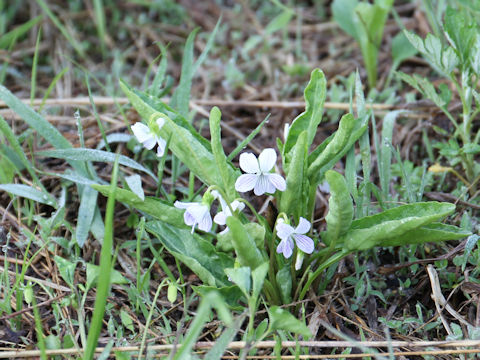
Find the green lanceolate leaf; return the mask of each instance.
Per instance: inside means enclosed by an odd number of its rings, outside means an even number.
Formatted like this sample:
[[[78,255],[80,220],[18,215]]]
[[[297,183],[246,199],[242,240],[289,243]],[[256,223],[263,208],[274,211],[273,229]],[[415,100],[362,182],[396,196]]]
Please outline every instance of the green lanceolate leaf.
[[[175,109],[166,104],[159,99],[147,93],[131,88],[127,84],[122,81],[120,81],[121,88],[125,87],[127,89],[140,99],[141,101],[134,105],[138,113],[146,119],[151,119],[148,116],[158,115],[158,113],[164,114],[176,124],[188,130],[195,138],[199,142],[211,152],[210,142],[201,135],[198,132],[190,122]]]
[[[402,113],[402,110],[395,110],[397,111],[392,111],[386,114],[383,121],[380,149],[378,151],[378,168],[381,187],[384,199],[388,199],[391,175],[391,170],[392,144],[393,130],[397,116]]]
[[[268,309],[270,324],[270,330],[284,330],[299,334],[309,339],[312,335],[310,331],[306,325],[301,321],[296,318],[289,312],[277,306],[273,306]]]
[[[222,182],[214,156],[210,150],[199,141],[191,129],[178,124],[164,114],[160,113],[148,103],[133,90],[128,87],[125,83],[121,82],[121,87],[133,105],[142,117],[149,119],[153,116],[165,118],[165,124],[160,130],[160,135],[166,139],[170,139],[169,149],[201,180],[208,185],[214,185],[221,186]],[[235,179],[235,171],[232,167],[229,171]]]
[[[375,246],[379,246],[382,242],[402,236],[407,232],[436,221],[452,213],[455,209],[455,205],[449,203],[431,202],[410,204],[387,210],[381,213],[366,217],[353,221],[349,230],[342,238],[342,240],[347,250],[352,251],[365,250]]]
[[[119,164],[138,170],[145,172],[155,180],[157,180],[157,178],[151,171],[125,155],[118,155],[114,153],[100,150],[81,148],[72,148],[70,149],[62,149],[41,151],[37,153],[40,156],[58,158],[69,160],[80,161],[114,162],[117,155],[119,159]]]
[[[293,10],[287,9],[283,11],[272,20],[265,28],[264,33],[265,31],[265,36],[268,36],[279,30],[283,29],[288,26],[289,23],[294,14]]]
[[[307,175],[311,185],[315,186],[319,179],[322,167],[328,164],[336,155],[348,150],[346,147],[352,134],[355,127],[355,120],[352,114],[346,114],[341,118],[338,129],[334,137],[325,148],[316,158],[312,160],[309,166]]]
[[[254,240],[246,230],[242,223],[238,219],[233,216],[227,218],[226,222],[230,232],[232,233],[232,240],[236,255],[239,262],[241,266],[247,266],[254,269],[265,261],[264,257],[260,251],[257,247]]]
[[[299,216],[304,216],[307,204],[306,194],[308,194],[306,172],[308,164],[307,156],[308,156],[307,131],[303,131],[298,138],[297,142],[292,150],[292,157],[286,173],[287,173],[286,180],[287,186],[285,191],[281,194],[280,211],[294,216],[298,220]]]
[[[254,222],[243,224],[244,229],[250,236],[254,241],[257,247],[260,248],[264,245],[265,236],[266,230],[265,232],[265,227],[259,224]],[[217,248],[225,252],[228,252],[234,250],[233,243],[233,234],[229,231],[225,233],[219,233],[217,236]]]
[[[277,272],[276,277],[276,281],[279,287],[282,300],[283,303],[287,304],[291,303],[292,299],[292,277],[291,266],[287,263]]]
[[[248,267],[241,267],[239,268],[229,268],[225,269],[225,272],[232,282],[236,284],[247,298],[250,296],[251,284],[251,269]]]
[[[252,298],[256,299],[258,298],[263,287],[264,282],[269,268],[269,262],[265,262],[254,269],[253,269],[251,274],[252,278]]]
[[[378,245],[383,247],[392,246],[401,246],[413,244],[422,244],[428,242],[436,242],[452,240],[458,240],[469,236],[471,232],[452,225],[449,225],[441,223],[432,223],[407,232],[399,237],[386,240],[382,242]]]
[[[209,292],[217,292],[221,294],[225,302],[232,308],[243,312],[244,308],[239,301],[244,295],[243,294],[239,287],[230,283],[229,286],[220,287],[214,286],[202,285],[196,286],[192,285],[192,289],[198,294],[202,297],[207,296]]]
[[[220,126],[221,116],[221,112],[217,107],[213,107],[210,113],[210,117],[209,121],[210,125],[211,143],[212,150],[218,171],[220,174],[222,182],[221,187],[226,196],[228,201],[233,201],[236,196],[235,185],[236,176],[234,172],[232,172],[233,167],[226,157],[221,141],[221,130]]]
[[[116,188],[116,200],[132,206],[138,210],[147,214],[168,224],[185,229],[188,227],[184,224],[183,216],[184,210],[176,208],[154,197],[145,197],[145,200],[143,201],[131,191],[119,188]],[[90,184],[94,189],[105,195],[107,195],[109,191],[109,185]]]
[[[81,197],[80,204],[78,211],[77,220],[77,226],[75,231],[75,235],[77,243],[82,248],[88,236],[95,212],[91,210],[94,209],[97,203],[98,192],[94,189],[88,186],[83,186]]]
[[[124,178],[127,184],[130,189],[140,200],[144,201],[145,199],[145,195],[142,186],[141,176],[137,174],[132,175]]]
[[[355,9],[358,20],[357,30],[359,34],[359,41],[366,69],[367,69],[368,82],[371,88],[376,87],[377,75],[378,52],[383,34],[384,27],[388,14],[393,3],[393,0],[378,0],[373,4],[363,2],[358,4]]]
[[[325,173],[325,177],[330,187],[329,211],[326,217],[327,229],[324,241],[327,244],[333,244],[337,239],[345,234],[349,230],[353,217],[353,202],[351,197],[344,177],[336,171],[329,170]]]
[[[358,41],[359,41],[359,35],[357,31],[358,24],[358,20],[356,21],[355,9],[358,4],[358,0],[334,0],[332,4],[332,12],[334,20],[338,23],[341,29]]]
[[[192,234],[189,230],[177,228],[160,221],[151,221],[146,223],[146,230],[156,236],[167,249],[173,255],[191,269],[206,284],[219,287],[229,285],[224,269],[233,267],[233,258],[222,253],[216,251],[214,246],[209,242],[196,234]]]
[[[393,4],[393,0],[377,0],[372,4],[365,2],[359,2],[356,0],[335,0],[332,5],[332,13],[335,20],[343,30],[353,37],[359,43],[367,72],[370,87],[375,87],[377,78],[377,62],[378,50],[382,39],[384,26],[389,12]]]
[[[304,96],[306,104],[306,108],[304,112],[294,119],[290,127],[283,150],[284,158],[289,153],[296,143],[298,138],[303,131],[307,131],[307,148],[309,148],[312,143],[316,133],[317,128],[321,121],[326,94],[326,80],[323,72],[319,69],[315,69],[311,74],[310,80],[304,92]]]
[[[0,184],[0,190],[8,192],[14,195],[26,198],[41,203],[57,208],[57,204],[54,197],[47,193],[41,191],[33,187],[27,185],[19,184]]]

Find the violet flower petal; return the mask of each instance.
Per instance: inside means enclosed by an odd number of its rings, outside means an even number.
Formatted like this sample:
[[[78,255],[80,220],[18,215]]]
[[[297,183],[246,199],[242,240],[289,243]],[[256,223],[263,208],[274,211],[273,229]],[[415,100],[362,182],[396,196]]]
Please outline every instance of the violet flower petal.
[[[293,234],[293,238],[295,239],[296,244],[300,250],[308,254],[312,253],[314,249],[314,244],[313,240],[309,237],[305,235],[299,234]]]
[[[280,191],[285,191],[286,187],[286,182],[282,176],[278,174],[277,174],[270,173],[265,175],[268,176],[269,181],[274,187]]]
[[[252,174],[243,174],[238,177],[235,183],[235,187],[236,191],[242,192],[246,192],[251,190],[256,186],[257,178],[259,176]]]
[[[268,173],[274,166],[276,162],[277,156],[275,150],[272,148],[265,148],[260,154],[258,160],[259,165],[261,173]]]
[[[260,172],[258,161],[256,157],[253,153],[243,153],[240,155],[239,162],[240,168],[245,172],[251,174],[255,174]]]

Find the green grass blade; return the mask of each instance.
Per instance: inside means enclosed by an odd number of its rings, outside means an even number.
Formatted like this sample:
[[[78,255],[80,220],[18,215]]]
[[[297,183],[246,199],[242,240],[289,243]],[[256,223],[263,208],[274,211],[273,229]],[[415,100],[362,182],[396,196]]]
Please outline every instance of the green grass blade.
[[[216,340],[214,345],[208,352],[203,359],[216,360],[220,360],[228,347],[229,343],[233,340],[235,336],[238,332],[244,320],[244,315],[235,320],[234,324],[223,331],[222,335]]]
[[[57,149],[65,149],[72,148],[71,143],[51,124],[40,115],[28,106],[26,105],[6,88],[0,84],[0,99],[4,101],[10,109],[11,109],[16,113],[31,127],[37,131],[37,133]],[[86,173],[85,165],[83,163],[76,161],[71,161],[70,163],[77,171],[83,175],[87,174]]]
[[[97,291],[91,325],[90,325],[84,359],[89,360],[93,359],[95,350],[102,327],[106,303],[110,287],[110,275],[112,267],[113,229],[113,224],[115,201],[115,192],[118,174],[119,160],[115,159],[110,187],[110,192],[108,198],[105,219],[105,234],[100,256],[100,271],[98,281]]]
[[[33,104],[33,100],[35,97],[36,88],[37,68],[38,61],[39,47],[41,35],[41,30],[39,30],[37,36],[34,55],[33,60],[32,68],[31,83],[31,92],[30,97],[31,105]]]
[[[32,298],[33,311],[34,315],[35,327],[37,338],[37,344],[40,350],[40,359],[43,360],[47,360],[45,339],[44,336],[42,329],[42,319],[39,312],[36,301],[35,294]]]
[[[19,26],[7,33],[2,35],[0,38],[0,49],[7,49],[11,45],[12,41],[15,42],[19,38],[25,34],[34,26],[42,20],[43,16],[41,15],[34,18]]]
[[[363,183],[363,199],[362,203],[365,207],[361,207],[365,216],[369,215],[370,201],[370,188],[367,186],[370,181],[371,169],[371,160],[370,137],[368,130],[359,138],[359,144],[362,163]],[[374,116],[372,111],[371,117]]]
[[[54,78],[47,89],[43,98],[40,106],[38,111],[41,112],[43,109],[47,100],[55,85],[61,78],[69,69],[70,68],[66,67],[60,71]]]
[[[147,337],[147,333],[151,323],[151,321],[155,307],[155,305],[157,302],[158,297],[160,294],[160,292],[164,286],[167,279],[163,279],[161,283],[158,287],[153,299],[151,307],[147,317],[144,331],[142,336],[140,348],[138,354],[138,358],[141,359],[145,346]]]
[[[396,160],[400,167],[401,173],[402,178],[404,182],[404,186],[406,189],[409,203],[414,203],[416,202],[416,198],[414,192],[415,192],[413,187],[410,181],[409,174],[407,174],[407,171],[403,161],[402,160],[400,154],[400,150],[397,146],[397,149],[393,148],[391,149],[395,156]]]
[[[102,136],[103,141],[104,140],[107,151],[111,152],[111,149],[108,142],[107,143],[106,133],[104,128],[97,111],[96,106],[91,93],[90,85],[87,74],[85,74],[85,80],[87,87],[89,99],[92,107],[93,112]]]
[[[213,45],[213,42],[217,33],[221,19],[219,19],[207,42],[205,47],[196,62],[194,62],[194,53],[193,55],[195,37],[198,31],[198,28],[191,32],[187,39],[185,46],[183,59],[182,60],[182,66],[180,83],[172,97],[171,106],[177,110],[182,116],[187,117],[189,110],[189,105],[191,89],[193,77],[195,73],[206,58],[210,49]]]
[[[103,2],[102,0],[93,0],[95,20],[98,36],[101,44],[101,48],[102,54],[106,55],[105,54],[105,38],[106,34],[105,17],[105,13],[104,9]]]
[[[347,185],[346,181],[341,174],[333,170],[326,171],[325,177],[330,187],[331,195],[329,199],[329,211],[325,218],[327,225],[327,231],[324,240],[327,245],[332,245],[337,239],[348,231],[352,222],[354,210],[353,204]]]
[[[0,98],[30,126],[36,130],[40,135],[56,148],[71,148],[72,146],[68,140],[62,136],[58,130],[46,120],[32,109],[26,105],[6,88],[0,84]]]
[[[267,123],[270,116],[270,114],[268,114],[264,120],[243,140],[232,152],[228,155],[227,160],[230,161],[238,155],[241,151],[245,149],[245,148],[261,130],[266,123]]]
[[[186,41],[182,61],[182,65],[180,82],[174,93],[173,93],[170,105],[178,111],[182,116],[186,117],[188,116],[189,108],[190,94],[193,76],[194,75],[193,68],[194,63],[193,56],[194,40],[199,29],[197,28],[190,33]]]
[[[214,44],[214,41],[220,25],[222,19],[221,15],[217,22],[214,29],[212,30],[205,46],[202,52],[195,63],[193,69],[193,74],[195,74],[200,66],[205,60],[210,50]]]
[[[231,323],[231,317],[230,312],[221,296],[216,292],[212,291],[203,298],[197,310],[196,315],[189,329],[182,345],[175,354],[172,360],[181,360],[190,358],[190,353],[204,325],[210,316],[212,307],[216,308],[220,318],[223,313],[223,317],[226,317],[226,322]]]
[[[152,94],[154,96],[158,97],[161,91],[161,86],[165,78],[165,76],[167,68],[167,53],[166,49],[163,45],[159,44],[158,45],[160,49],[161,53],[159,56],[161,56],[160,64],[159,65],[156,73],[153,80],[150,88],[148,92]]]
[[[46,191],[36,174],[34,169],[30,162],[27,158],[19,142],[17,137],[13,132],[8,124],[0,114],[0,132],[2,132],[13,150],[19,158],[21,162],[25,167],[31,176],[37,186],[41,187],[43,191],[47,192]]]
[[[71,35],[68,31],[63,25],[58,18],[49,8],[47,4],[44,0],[36,0],[38,4],[59,30],[67,40],[78,53],[81,57],[85,58],[85,53],[80,43],[75,39]]]

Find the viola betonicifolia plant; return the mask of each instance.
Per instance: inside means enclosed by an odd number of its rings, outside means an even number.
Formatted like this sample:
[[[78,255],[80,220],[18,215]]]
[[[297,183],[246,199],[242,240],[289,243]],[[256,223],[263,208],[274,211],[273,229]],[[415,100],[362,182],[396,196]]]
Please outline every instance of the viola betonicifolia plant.
[[[217,291],[233,306],[242,299],[247,300],[252,317],[261,295],[269,309],[271,324],[277,324],[275,316],[286,316],[287,311],[276,306],[304,299],[309,289],[316,291],[325,270],[350,254],[380,246],[397,246],[463,238],[470,233],[453,226],[440,222],[456,208],[452,203],[422,202],[384,208],[376,204],[365,210],[365,197],[359,195],[365,187],[357,186],[355,176],[347,181],[341,173],[332,169],[344,157],[353,156],[356,142],[369,136],[367,130],[372,114],[365,109],[361,84],[358,75],[354,91],[357,99],[358,114],[346,114],[340,119],[337,131],[319,145],[314,145],[314,138],[322,118],[326,91],[326,80],[322,71],[315,69],[304,91],[306,109],[287,126],[284,141],[277,139],[277,149],[265,148],[258,155],[244,149],[252,135],[229,154],[225,154],[221,139],[221,112],[216,106],[211,109],[209,120],[210,141],[203,137],[182,115],[153,96],[133,89],[122,82],[121,87],[145,122],[134,124],[131,129],[138,141],[150,150],[156,145],[160,161],[172,153],[172,158],[184,164],[197,184],[203,185],[176,197],[145,197],[142,201],[130,190],[118,188],[117,199],[136,208],[147,216],[145,228],[162,243],[167,250],[197,274],[203,284],[194,288],[202,296],[211,291]],[[330,192],[328,213],[324,221],[315,218],[317,188],[326,181]],[[252,196],[265,198],[270,196],[277,211],[274,219],[267,220],[248,200]],[[98,191],[106,192],[102,186],[94,186]]]

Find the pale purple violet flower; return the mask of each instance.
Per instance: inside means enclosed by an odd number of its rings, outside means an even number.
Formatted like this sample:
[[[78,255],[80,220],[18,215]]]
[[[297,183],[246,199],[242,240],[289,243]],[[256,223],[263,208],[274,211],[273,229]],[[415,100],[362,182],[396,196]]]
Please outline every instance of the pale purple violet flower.
[[[258,158],[252,153],[242,153],[239,160],[240,168],[247,174],[240,175],[235,184],[235,189],[240,192],[246,192],[253,189],[255,195],[259,196],[265,193],[274,193],[277,189],[283,192],[286,188],[286,183],[283,177],[278,174],[270,173],[276,162],[277,156],[275,150],[271,148],[267,148],[261,152]]]
[[[157,156],[163,156],[166,146],[166,141],[155,133],[150,127],[140,122],[136,122],[131,128],[135,136],[140,143],[146,148],[150,150],[158,143]],[[159,117],[156,121],[156,126],[158,126],[158,130],[164,125],[165,121],[163,118]]]
[[[211,218],[209,206],[202,203],[192,202],[182,202],[176,201],[174,204],[175,208],[186,209],[184,215],[184,220],[185,224],[192,227],[191,233],[193,233],[195,229],[196,225],[198,225],[198,228],[206,232],[210,231],[212,226],[212,218]]]
[[[305,253],[311,254],[314,249],[314,243],[312,239],[304,234],[305,234],[309,231],[311,226],[310,222],[302,217],[300,217],[299,223],[296,228],[282,222],[277,223],[276,227],[277,235],[281,240],[277,247],[277,253],[283,253],[285,258],[290,258],[293,252],[295,242],[299,249]]]

